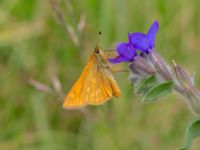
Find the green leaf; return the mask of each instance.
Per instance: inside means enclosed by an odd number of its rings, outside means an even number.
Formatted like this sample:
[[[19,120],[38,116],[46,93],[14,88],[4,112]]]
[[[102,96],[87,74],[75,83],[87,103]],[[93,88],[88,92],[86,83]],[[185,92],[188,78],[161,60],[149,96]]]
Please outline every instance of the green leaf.
[[[185,135],[185,140],[183,148],[179,149],[182,150],[189,150],[189,149],[191,146],[194,139],[200,136],[200,117],[196,118],[189,124],[190,125],[186,128]]]
[[[156,99],[162,96],[166,95],[172,92],[173,86],[173,81],[168,81],[158,84],[150,89],[145,95],[144,94],[143,100],[145,103],[154,102],[158,100]]]
[[[134,91],[138,94],[145,94],[150,88],[156,84],[157,84],[156,76],[155,75],[151,75],[153,76],[150,76],[142,80],[135,88],[136,90]]]

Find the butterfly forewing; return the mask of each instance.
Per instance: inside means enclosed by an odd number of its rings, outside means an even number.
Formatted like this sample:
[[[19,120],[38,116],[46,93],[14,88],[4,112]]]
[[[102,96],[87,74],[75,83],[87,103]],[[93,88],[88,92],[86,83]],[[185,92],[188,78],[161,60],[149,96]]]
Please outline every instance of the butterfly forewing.
[[[87,72],[93,68],[94,64],[95,63],[89,63],[92,61],[92,57],[90,57],[87,64],[84,69],[81,75],[74,85],[70,91],[66,96],[64,100],[63,107],[67,109],[75,109],[83,106],[87,104],[85,99],[84,94],[83,94],[85,89],[83,88],[86,81],[85,79],[88,75],[89,74],[91,73],[89,72]]]
[[[65,98],[64,102],[63,107],[67,109],[73,109],[81,107],[88,104],[94,105],[98,105],[103,103],[113,96],[113,95],[118,97],[120,95],[120,91],[117,84],[114,79],[112,75],[110,70],[106,69],[102,66],[100,61],[95,54],[92,54],[89,59],[80,77],[76,82],[68,94]]]
[[[85,87],[85,96],[86,94],[88,98],[87,101],[88,104],[97,105],[104,103],[107,100],[113,95],[112,88],[110,84],[108,79],[107,74],[105,74],[104,70],[100,69],[93,70],[91,71],[89,77],[88,75],[88,80],[91,79],[92,79],[91,82],[92,83],[86,82]]]

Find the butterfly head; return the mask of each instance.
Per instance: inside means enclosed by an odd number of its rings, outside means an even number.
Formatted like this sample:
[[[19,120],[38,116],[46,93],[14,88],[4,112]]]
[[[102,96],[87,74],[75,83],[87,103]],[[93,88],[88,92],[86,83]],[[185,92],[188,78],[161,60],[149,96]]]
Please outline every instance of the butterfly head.
[[[103,57],[105,56],[105,53],[104,52],[100,47],[96,46],[94,52],[96,55],[99,55]]]

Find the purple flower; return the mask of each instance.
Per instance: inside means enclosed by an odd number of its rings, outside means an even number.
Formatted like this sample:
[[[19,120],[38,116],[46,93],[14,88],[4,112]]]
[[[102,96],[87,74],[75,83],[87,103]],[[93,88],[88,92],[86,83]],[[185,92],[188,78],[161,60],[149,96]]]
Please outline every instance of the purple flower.
[[[151,51],[152,51],[155,46],[155,41],[156,35],[158,31],[159,27],[159,25],[158,21],[154,21],[149,30],[146,34],[138,32],[132,33],[133,34],[128,34],[129,41],[126,43],[120,43],[118,44],[116,49],[118,54],[120,54],[115,58],[111,58],[108,60],[112,63],[129,62],[133,61],[134,57],[137,56],[137,51],[135,50],[139,50],[142,51],[142,52],[147,54]]]
[[[128,62],[132,61],[133,59],[136,55],[136,51],[133,46],[134,45],[129,44],[131,43],[127,43],[121,42],[123,43],[119,43],[116,48],[117,51],[119,55],[115,58],[111,58],[108,60],[112,63]]]
[[[147,53],[152,50],[155,46],[155,42],[156,34],[159,28],[159,24],[158,21],[154,21],[149,30],[147,34],[142,33],[138,32],[133,33],[128,35],[130,41],[134,48],[142,51],[143,52]]]

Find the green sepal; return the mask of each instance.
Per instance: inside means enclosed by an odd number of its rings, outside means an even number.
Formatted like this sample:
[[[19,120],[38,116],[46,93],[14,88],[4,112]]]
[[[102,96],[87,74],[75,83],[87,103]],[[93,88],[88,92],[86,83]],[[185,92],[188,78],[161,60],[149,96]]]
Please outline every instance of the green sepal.
[[[141,81],[140,82],[135,88],[135,92],[138,94],[144,94],[149,91],[150,88],[156,84],[157,84],[157,80],[155,75],[151,75],[153,76],[150,76],[146,78]]]
[[[171,81],[165,81],[167,82],[160,83],[154,86],[144,95],[143,100],[146,103],[154,102],[157,101],[158,98],[162,96],[164,96],[172,92],[173,88],[173,81],[169,80]]]

